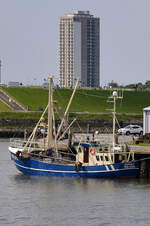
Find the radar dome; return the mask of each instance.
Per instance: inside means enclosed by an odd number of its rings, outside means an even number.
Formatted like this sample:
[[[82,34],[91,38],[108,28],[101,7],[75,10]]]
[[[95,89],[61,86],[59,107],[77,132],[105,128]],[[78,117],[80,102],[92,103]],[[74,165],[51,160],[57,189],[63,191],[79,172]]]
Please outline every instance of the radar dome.
[[[113,91],[113,97],[117,97],[117,91]]]

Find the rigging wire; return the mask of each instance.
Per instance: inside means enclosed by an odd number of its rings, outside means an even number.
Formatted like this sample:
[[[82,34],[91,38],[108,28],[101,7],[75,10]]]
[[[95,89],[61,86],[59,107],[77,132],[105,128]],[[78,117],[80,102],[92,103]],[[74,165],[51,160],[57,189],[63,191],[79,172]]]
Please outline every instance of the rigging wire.
[[[106,97],[92,94],[83,93],[78,91],[77,95],[78,94],[81,94],[82,95],[96,97],[106,99]]]

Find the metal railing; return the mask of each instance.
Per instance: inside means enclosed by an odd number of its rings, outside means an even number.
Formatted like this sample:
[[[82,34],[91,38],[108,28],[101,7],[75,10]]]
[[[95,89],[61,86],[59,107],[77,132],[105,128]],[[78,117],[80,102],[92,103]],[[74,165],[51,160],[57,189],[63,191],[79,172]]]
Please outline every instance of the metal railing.
[[[25,146],[27,142],[27,140],[19,139],[12,139],[14,138],[10,139],[10,145],[8,146],[15,148],[22,148],[22,150],[24,146]],[[33,149],[31,148],[38,150],[38,149],[41,150],[41,148],[44,148],[44,142],[38,141],[30,141],[28,145],[27,146],[27,150],[28,148]]]

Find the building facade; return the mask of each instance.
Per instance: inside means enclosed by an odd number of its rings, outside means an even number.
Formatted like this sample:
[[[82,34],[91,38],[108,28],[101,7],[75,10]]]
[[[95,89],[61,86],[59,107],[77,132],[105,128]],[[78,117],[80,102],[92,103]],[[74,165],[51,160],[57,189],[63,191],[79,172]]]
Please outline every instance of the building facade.
[[[97,18],[92,15],[90,15],[89,11],[77,11],[77,12],[60,17],[60,87],[74,87],[77,77],[80,77],[81,81],[80,86],[83,87],[99,87],[100,83],[99,67],[100,38],[100,27],[99,18]]]

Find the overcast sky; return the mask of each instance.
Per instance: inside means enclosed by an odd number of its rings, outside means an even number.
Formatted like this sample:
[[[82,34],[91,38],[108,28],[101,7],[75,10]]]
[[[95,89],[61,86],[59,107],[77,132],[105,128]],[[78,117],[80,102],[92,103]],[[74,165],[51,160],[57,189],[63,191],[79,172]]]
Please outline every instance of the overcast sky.
[[[23,82],[23,84],[42,84],[44,79],[50,74],[55,75],[55,82],[59,80],[59,22],[60,16],[79,10],[89,10],[91,14],[100,18],[101,27],[100,32],[100,85],[105,85],[113,80],[119,84],[125,84],[141,82],[144,83],[150,79],[150,0],[0,0],[0,57],[2,61],[2,82],[15,81]]]

